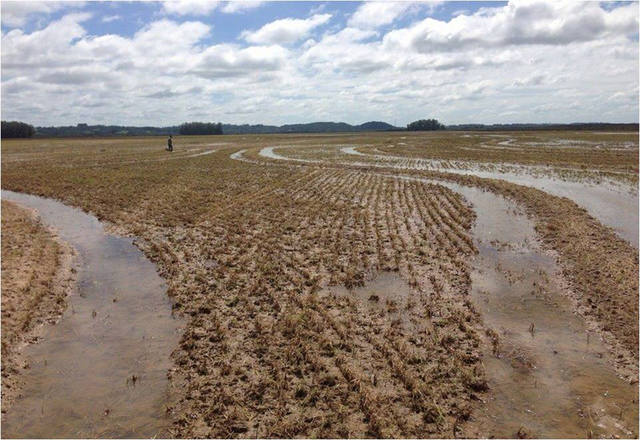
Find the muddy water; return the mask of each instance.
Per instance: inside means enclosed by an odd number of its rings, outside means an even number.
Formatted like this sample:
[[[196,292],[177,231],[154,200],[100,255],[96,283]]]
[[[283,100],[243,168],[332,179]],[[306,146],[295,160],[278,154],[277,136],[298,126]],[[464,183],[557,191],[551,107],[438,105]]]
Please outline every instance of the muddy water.
[[[68,299],[68,307],[60,323],[45,328],[41,342],[25,348],[24,352],[31,368],[23,370],[24,385],[22,394],[2,417],[2,437],[60,438],[97,437],[170,437],[165,409],[168,397],[167,371],[171,366],[169,355],[178,342],[180,322],[171,317],[171,304],[166,295],[166,287],[155,268],[133,244],[131,239],[106,234],[101,223],[94,217],[55,201],[2,190],[3,198],[37,210],[44,223],[56,229],[61,237],[75,248],[79,256],[77,289]]]
[[[327,286],[320,293],[320,295],[331,295],[349,297],[355,299],[372,313],[381,313],[388,316],[391,321],[397,321],[405,328],[411,328],[411,324],[406,313],[407,303],[412,294],[411,288],[404,279],[399,276],[397,272],[384,271],[377,274],[374,279],[368,281],[364,286],[348,289],[343,286]]]
[[[287,148],[285,147],[265,147],[260,150],[259,155],[265,157],[272,159],[292,161],[296,162],[313,163],[320,162],[315,160],[295,158],[283,156],[274,151],[275,148]]]
[[[597,185],[586,183],[560,180],[550,177],[534,176],[525,174],[467,170],[447,169],[443,171],[461,174],[475,175],[480,177],[505,180],[510,182],[539,189],[553,195],[569,198],[585,209],[595,218],[605,225],[612,227],[619,236],[638,248],[638,216],[639,202],[638,195],[623,190],[619,187],[604,183]]]
[[[495,354],[490,343],[486,344],[484,361],[491,390],[487,401],[477,409],[474,421],[470,424],[468,436],[516,437],[522,427],[528,436],[551,438],[617,437],[638,437],[638,388],[618,376],[608,359],[608,349],[596,333],[590,333],[584,320],[572,312],[573,306],[565,295],[562,277],[553,257],[543,251],[536,237],[533,223],[512,203],[492,193],[447,182],[388,175],[394,177],[441,184],[461,194],[474,205],[477,217],[473,230],[474,239],[479,251],[472,274],[472,298],[486,325],[497,333],[499,341]],[[368,285],[352,293],[364,300],[370,296],[368,289],[376,289],[376,285]],[[283,160],[290,160],[268,148],[259,152],[262,156]],[[637,208],[635,226],[637,230]]]
[[[514,167],[507,167],[508,171],[498,169],[490,170],[473,168],[473,162],[465,162],[467,168],[459,168],[443,165],[443,161],[431,160],[424,159],[419,162],[413,159],[390,156],[365,154],[358,151],[353,147],[341,147],[340,151],[346,154],[364,157],[368,156],[381,162],[335,162],[351,166],[382,167],[405,169],[413,168],[420,169],[428,169],[456,174],[471,175],[483,178],[499,179],[518,184],[542,190],[556,196],[569,198],[585,209],[595,218],[603,224],[612,227],[618,235],[635,247],[639,247],[639,199],[638,194],[628,190],[623,187],[605,182],[597,185],[585,182],[580,182],[558,179],[545,175],[535,174],[524,166],[517,166],[518,171],[514,171]],[[322,163],[322,160],[304,159],[287,157],[275,152],[273,148],[285,148],[283,147],[267,147],[260,150],[259,155],[272,159],[311,163]]]
[[[501,168],[499,163],[495,170],[480,169],[478,165],[472,162],[458,161],[449,162],[462,164],[460,168],[442,165],[444,161],[425,159],[417,160],[398,156],[376,155],[370,155],[359,152],[353,147],[342,147],[341,151],[346,154],[361,156],[367,156],[384,162],[384,166],[403,168],[429,169],[463,175],[472,175],[483,178],[500,179],[513,183],[536,188],[557,196],[569,198],[585,209],[603,224],[612,227],[620,237],[631,243],[634,247],[638,248],[639,238],[638,232],[639,212],[639,200],[637,192],[627,190],[623,187],[606,182],[596,184],[566,180],[538,174],[541,169],[554,170],[550,168],[529,166],[506,166]],[[277,158],[285,158],[279,154]]]
[[[597,335],[589,332],[583,319],[571,312],[572,306],[562,292],[562,280],[554,260],[541,249],[535,235],[533,223],[509,201],[490,192],[448,183],[443,184],[461,194],[472,203],[477,214],[473,234],[479,253],[474,262],[472,277],[472,298],[487,327],[497,332],[500,342],[496,353],[487,347],[484,361],[491,389],[488,401],[477,412],[476,436],[514,437],[522,426],[533,436],[562,438],[603,436],[638,437],[638,387],[620,379],[607,360],[607,348]]]
[[[230,158],[236,160],[242,160],[243,156],[243,155],[246,151],[246,149],[242,149],[230,155]]]

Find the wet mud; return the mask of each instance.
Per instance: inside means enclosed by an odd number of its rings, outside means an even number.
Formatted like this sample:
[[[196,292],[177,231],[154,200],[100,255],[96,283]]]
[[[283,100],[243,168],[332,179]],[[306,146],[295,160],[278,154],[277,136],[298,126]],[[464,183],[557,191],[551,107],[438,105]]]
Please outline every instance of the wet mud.
[[[588,211],[588,213],[605,225],[610,227],[622,238],[638,249],[639,243],[638,227],[640,207],[638,193],[606,181],[597,184],[559,179],[546,175],[537,174],[528,172],[528,167],[520,165],[508,168],[508,172],[498,167],[492,170],[482,169],[472,166],[473,162],[466,162],[463,168],[442,165],[445,161],[423,159],[419,160],[392,156],[365,154],[353,147],[341,147],[339,152],[361,158],[365,161],[334,162],[352,166],[428,170],[464,175],[471,175],[482,178],[498,179],[517,184],[539,189],[553,195],[570,199]],[[259,155],[270,159],[306,163],[323,163],[323,160],[305,159],[285,156],[273,150],[277,148],[283,149],[287,147],[267,147],[260,150]],[[366,161],[367,157],[378,162]]]
[[[412,159],[396,156],[364,154],[353,147],[344,147],[340,149],[343,153],[360,157],[369,157],[378,161],[388,167],[426,169],[464,175],[472,175],[483,178],[498,179],[542,190],[552,195],[569,198],[585,209],[595,218],[605,225],[612,227],[620,237],[631,243],[634,247],[638,248],[638,226],[639,200],[637,192],[627,190],[623,187],[604,181],[598,184],[587,182],[580,182],[557,178],[547,175],[535,174],[543,167],[537,167],[518,165],[503,167],[499,164],[491,170],[479,168],[479,165],[472,162],[456,161],[462,164],[460,168],[453,166],[445,166],[442,162],[452,162],[426,159]],[[264,156],[284,160],[285,156],[275,154]]]
[[[548,438],[584,438],[605,437],[638,438],[638,393],[637,382],[625,380],[615,368],[611,352],[602,337],[577,314],[554,256],[543,250],[536,236],[533,222],[512,202],[491,192],[447,182],[409,178],[443,185],[463,195],[472,205],[477,217],[473,229],[474,242],[479,251],[473,262],[471,298],[482,318],[486,331],[483,358],[490,390],[477,406],[472,419],[464,429],[464,435],[471,437],[515,438],[521,436]],[[353,297],[375,312],[384,310],[388,302],[404,304],[412,292],[398,274],[383,272],[362,287],[347,289],[342,286],[326,287],[322,294]],[[400,316],[393,317],[402,320],[406,329],[407,322]]]
[[[411,329],[411,323],[406,313],[408,302],[411,298],[413,294],[411,288],[404,279],[401,278],[397,272],[383,271],[377,275],[363,286],[353,288],[349,289],[341,285],[335,286],[327,286],[320,293],[320,295],[350,297],[366,307],[370,313],[378,313],[383,315],[387,315],[390,320],[398,322],[404,329]]]
[[[22,351],[30,367],[22,372],[25,386],[2,420],[2,437],[9,438],[167,437],[169,424],[165,411],[169,396],[167,373],[172,364],[169,357],[178,342],[181,322],[173,318],[165,284],[158,275],[155,266],[132,244],[132,239],[106,234],[101,223],[94,217],[55,201],[2,190],[2,197],[38,211],[43,223],[55,229],[61,238],[75,248],[79,258],[76,292],[67,299],[67,308],[59,324],[44,328],[39,343],[28,346]]]
[[[478,189],[445,183],[450,188],[464,195],[474,207],[477,217],[473,230],[474,240],[479,251],[472,274],[472,298],[487,327],[487,341],[484,361],[491,391],[487,402],[479,407],[468,435],[479,436],[514,437],[519,435],[552,438],[595,437],[638,437],[638,386],[619,377],[610,361],[607,347],[600,337],[589,329],[584,320],[574,312],[569,298],[563,294],[563,280],[553,257],[542,250],[536,238],[532,221],[519,211],[514,204],[495,194]]]

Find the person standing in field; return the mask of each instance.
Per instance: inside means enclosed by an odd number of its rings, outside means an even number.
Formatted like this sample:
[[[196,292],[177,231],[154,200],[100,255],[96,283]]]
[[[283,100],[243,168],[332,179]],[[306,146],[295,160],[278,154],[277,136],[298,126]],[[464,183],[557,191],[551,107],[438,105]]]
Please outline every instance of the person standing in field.
[[[169,137],[167,141],[167,151],[172,152],[173,150],[173,146],[172,135],[169,135]]]

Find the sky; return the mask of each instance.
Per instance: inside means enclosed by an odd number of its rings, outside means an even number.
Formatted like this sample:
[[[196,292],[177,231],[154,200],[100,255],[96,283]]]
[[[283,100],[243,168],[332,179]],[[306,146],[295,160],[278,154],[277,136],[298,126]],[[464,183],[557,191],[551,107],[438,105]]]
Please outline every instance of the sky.
[[[3,120],[21,120],[38,126],[87,124],[147,125],[164,126],[190,121],[276,124],[339,121],[355,124],[378,119],[400,126],[417,119],[436,118],[445,123],[639,122],[638,87],[639,63],[637,2],[568,2],[531,0],[503,2],[272,2],[250,1],[222,2],[195,0],[159,2],[15,2],[1,1],[1,111]]]

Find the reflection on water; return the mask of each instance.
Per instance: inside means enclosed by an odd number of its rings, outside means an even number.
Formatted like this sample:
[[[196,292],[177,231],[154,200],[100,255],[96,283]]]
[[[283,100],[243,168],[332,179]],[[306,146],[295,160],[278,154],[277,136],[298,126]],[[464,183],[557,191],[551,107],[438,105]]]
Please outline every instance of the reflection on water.
[[[473,262],[471,297],[486,326],[497,333],[499,343],[494,351],[488,336],[484,349],[483,359],[490,388],[486,402],[477,408],[465,434],[471,436],[513,438],[519,434],[545,438],[638,437],[638,387],[620,378],[607,358],[609,350],[595,333],[590,334],[584,320],[574,313],[569,300],[563,294],[562,278],[554,259],[540,248],[532,222],[511,202],[488,191],[447,182],[394,176],[401,179],[414,180],[443,185],[461,194],[472,203],[477,216],[472,232],[479,251]],[[324,294],[352,295],[372,309],[382,308],[388,299],[404,305],[411,293],[407,284],[394,273],[382,273],[362,287],[348,290],[343,287],[327,287]],[[406,309],[399,306],[400,315]],[[371,301],[372,295],[379,301]]]
[[[283,156],[275,152],[273,148],[282,148],[280,147],[265,147],[260,150],[259,155],[265,157],[273,159],[301,162],[310,163],[319,162],[319,161],[308,159],[292,158]],[[231,157],[235,159],[237,157]]]
[[[553,170],[553,168],[540,166],[511,165],[507,166],[499,164],[492,170],[485,169],[472,162],[458,161],[445,161],[429,159],[414,159],[397,156],[366,154],[359,152],[353,147],[344,147],[340,150],[346,154],[361,156],[368,156],[376,160],[381,161],[380,166],[405,169],[410,168],[432,170],[464,175],[471,175],[483,178],[498,179],[542,190],[550,194],[561,197],[567,197],[585,209],[603,224],[611,227],[624,239],[631,243],[634,247],[638,248],[638,225],[639,199],[637,193],[633,194],[619,187],[607,183],[595,184],[584,182],[570,181],[539,174],[541,170]],[[285,159],[285,156],[278,155],[271,158]],[[452,163],[458,163],[460,167],[448,166]]]
[[[2,437],[136,437],[169,436],[165,406],[168,396],[167,372],[171,365],[169,355],[178,342],[180,322],[171,317],[171,303],[166,295],[166,287],[155,268],[133,244],[131,239],[106,234],[97,218],[52,200],[2,190],[2,197],[38,211],[44,223],[56,229],[61,237],[75,248],[79,256],[77,289],[68,299],[68,307],[60,323],[44,329],[42,342],[25,348],[24,353],[29,360],[30,368],[22,371],[25,384],[21,395],[2,418]]]
[[[412,328],[410,321],[405,311],[407,310],[407,302],[410,298],[412,294],[412,290],[405,280],[401,278],[397,272],[385,271],[377,274],[374,279],[367,281],[364,286],[348,289],[342,285],[334,286],[327,286],[320,293],[320,295],[334,295],[355,298],[371,312],[378,313],[382,312],[385,316],[386,314],[391,321],[396,321],[405,328]]]
[[[353,161],[345,162],[335,161],[334,163],[354,166],[381,168],[416,169],[431,170],[463,175],[471,175],[483,178],[500,179],[513,183],[539,189],[553,195],[568,198],[587,210],[589,214],[605,225],[612,227],[619,236],[638,249],[639,242],[639,198],[637,193],[631,193],[618,186],[607,183],[595,184],[564,180],[533,172],[545,167],[525,166],[521,165],[506,167],[498,165],[494,170],[481,169],[471,162],[458,161],[455,163],[464,164],[463,168],[447,166],[452,162],[428,159],[413,159],[396,156],[390,156],[361,153],[353,147],[341,147],[340,152],[363,158],[368,157],[377,161]],[[259,155],[272,159],[309,163],[325,163],[320,159],[303,159],[284,156],[273,150],[287,147],[267,147],[260,150]]]
[[[474,239],[479,250],[472,275],[472,297],[487,326],[498,333],[500,343],[496,354],[488,346],[484,358],[491,390],[490,399],[479,411],[478,431],[482,435],[513,437],[523,425],[533,436],[563,438],[570,437],[605,436],[638,437],[638,400],[637,385],[632,385],[618,377],[612,366],[606,360],[607,348],[595,334],[589,335],[583,319],[571,312],[571,305],[561,292],[561,282],[554,259],[541,250],[536,239],[532,222],[509,201],[490,192],[448,183],[441,183],[464,195],[473,205],[478,217],[473,229]]]

